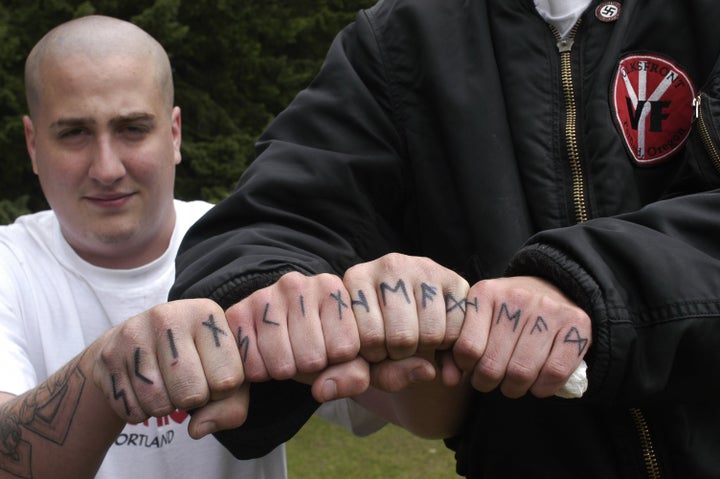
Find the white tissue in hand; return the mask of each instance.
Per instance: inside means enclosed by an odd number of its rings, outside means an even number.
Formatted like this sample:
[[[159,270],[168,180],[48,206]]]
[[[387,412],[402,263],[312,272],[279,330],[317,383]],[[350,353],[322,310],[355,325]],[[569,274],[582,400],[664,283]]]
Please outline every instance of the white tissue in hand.
[[[587,373],[586,375],[587,365],[584,359],[570,377],[567,382],[555,395],[562,398],[581,398],[588,386]]]

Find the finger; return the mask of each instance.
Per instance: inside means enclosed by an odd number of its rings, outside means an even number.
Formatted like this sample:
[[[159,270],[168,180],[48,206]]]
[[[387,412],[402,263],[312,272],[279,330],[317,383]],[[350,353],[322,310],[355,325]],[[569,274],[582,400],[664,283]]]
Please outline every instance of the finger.
[[[387,358],[387,353],[385,342],[385,328],[381,310],[375,288],[373,273],[370,271],[371,265],[366,263],[351,267],[347,270],[343,278],[343,282],[350,297],[351,308],[356,322],[360,341],[360,355],[370,362],[377,362]]]
[[[591,344],[590,332],[583,333],[584,328],[580,325],[567,328],[560,331],[556,338],[549,356],[530,390],[533,395],[540,398],[552,396],[563,387],[581,362]]]
[[[230,329],[233,333],[238,352],[241,359],[246,382],[258,382],[267,381],[270,377],[257,345],[258,341],[255,326],[255,318],[262,316],[265,306],[261,299],[257,300],[252,296],[232,306],[226,310],[225,315]]]
[[[378,283],[376,292],[378,296],[385,329],[385,340],[388,357],[392,359],[402,359],[413,355],[417,350],[419,338],[419,330],[418,307],[415,301],[415,295],[413,289],[413,283],[407,276],[400,274],[396,275],[389,275]]]
[[[452,349],[453,357],[455,362],[461,370],[470,373],[474,370],[476,365],[485,352],[488,340],[493,311],[491,301],[485,299],[487,295],[485,282],[478,282],[469,289],[465,304],[464,317],[460,333]]]
[[[299,295],[289,292],[285,294],[281,288],[273,290],[271,299],[263,305],[261,316],[255,318],[255,328],[257,335],[257,346],[265,366],[271,378],[281,380],[292,378],[297,372],[289,336],[287,318],[288,312],[286,294],[298,299]]]
[[[525,320],[521,306],[522,301],[501,290],[498,295],[491,293],[490,298],[494,298],[487,346],[484,353],[475,366],[471,379],[472,386],[482,392],[488,392],[496,388],[504,379],[510,359],[525,325]]]
[[[336,399],[356,396],[365,392],[369,386],[370,382],[370,373],[368,363],[363,359],[359,357],[351,361],[339,364],[329,366],[326,370],[319,374],[313,383],[311,388],[313,396],[317,401],[322,402]]]
[[[176,409],[168,390],[156,357],[156,352],[150,348],[146,349],[137,345],[130,359],[133,363],[126,365],[133,393],[137,398],[138,403],[146,415],[153,417],[160,417],[168,414]]]
[[[146,420],[154,410],[165,412],[170,402],[166,395],[162,399],[163,405],[158,405],[154,408],[148,406],[149,412],[145,411],[134,390],[132,379],[133,370],[132,366],[133,354],[128,358],[127,348],[122,345],[133,344],[137,335],[141,321],[133,321],[132,317],[123,325],[112,329],[100,339],[103,343],[99,350],[93,372],[94,381],[102,390],[110,406],[117,415],[127,422],[136,423]]]
[[[210,394],[203,367],[195,341],[195,334],[204,334],[202,323],[208,316],[212,316],[211,309],[203,307],[203,302],[169,303],[154,308],[147,313],[151,324],[158,325],[153,343],[158,346],[150,355],[136,349],[132,364],[127,367],[133,371],[133,383],[140,391],[152,386],[148,381],[164,385],[174,409],[192,409],[203,405],[209,400]],[[152,366],[159,367],[159,376],[154,375]]]
[[[202,366],[206,382],[209,389],[211,402],[229,396],[244,383],[244,372],[239,350],[235,338],[232,333],[222,310],[218,308],[217,310],[207,313],[195,338],[195,343]],[[161,351],[168,351],[172,354],[171,348],[165,348]]]
[[[297,300],[288,302],[288,332],[292,351],[297,370],[302,373],[312,373],[317,372],[325,368],[328,361],[322,325],[320,321],[320,293],[316,288],[316,282],[305,277],[299,278],[307,281],[307,287],[298,286],[298,293]]]
[[[360,351],[360,340],[356,320],[350,305],[350,297],[340,279],[334,276],[326,275],[318,279],[322,284],[319,290],[324,292],[321,304],[320,316],[327,354],[329,364],[334,364],[348,361],[357,357]]]
[[[249,404],[249,390],[250,384],[246,383],[228,396],[220,400],[210,402],[204,406],[194,411],[188,426],[188,432],[192,438],[197,439],[219,431],[233,429],[241,426],[246,421]]]
[[[473,308],[477,312],[477,297],[472,300],[468,300],[468,296],[470,288],[468,282],[458,275],[454,275],[454,277],[450,282],[450,286],[446,286],[444,294],[446,324],[445,334],[439,349],[450,349],[455,343],[460,335],[468,308]]]
[[[437,279],[428,274],[424,279],[415,283],[414,291],[418,329],[417,333],[418,337],[414,353],[419,349],[426,350],[436,350],[442,343],[445,338],[447,325],[446,314],[445,294],[443,281],[431,281]],[[413,320],[410,316],[409,320]]]
[[[459,385],[461,383],[463,376],[463,371],[455,362],[451,351],[439,351],[437,354],[436,361],[440,366],[441,378],[442,382],[445,386],[452,387]]]
[[[434,380],[437,374],[434,364],[423,358],[413,356],[413,357],[396,360],[386,360],[371,366],[371,385],[381,390],[392,393],[398,392],[412,385],[424,382],[428,382]]]

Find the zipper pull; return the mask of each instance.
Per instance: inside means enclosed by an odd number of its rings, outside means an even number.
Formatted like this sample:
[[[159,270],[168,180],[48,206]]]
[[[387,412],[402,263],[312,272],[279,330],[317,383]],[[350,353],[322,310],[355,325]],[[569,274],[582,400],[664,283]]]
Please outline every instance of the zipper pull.
[[[697,121],[700,117],[701,97],[701,95],[697,95],[693,100],[693,122]]]
[[[573,46],[574,42],[574,37],[572,36],[568,36],[570,37],[560,39],[556,44],[558,49],[560,53],[570,52]]]

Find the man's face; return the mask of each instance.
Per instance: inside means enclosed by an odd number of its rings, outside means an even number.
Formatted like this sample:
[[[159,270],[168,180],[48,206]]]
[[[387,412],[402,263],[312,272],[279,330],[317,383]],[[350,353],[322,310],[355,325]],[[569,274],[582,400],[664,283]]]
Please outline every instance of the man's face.
[[[164,102],[152,63],[147,60],[115,55],[98,60],[80,56],[72,56],[51,64],[46,63],[40,72],[42,80],[39,99],[31,120],[25,117],[26,139],[34,170],[50,205],[59,218],[64,236],[81,257],[96,265],[114,268],[127,268],[142,265],[160,256],[167,246],[174,224],[173,194],[175,167],[180,161],[181,120],[179,108],[172,108]]]

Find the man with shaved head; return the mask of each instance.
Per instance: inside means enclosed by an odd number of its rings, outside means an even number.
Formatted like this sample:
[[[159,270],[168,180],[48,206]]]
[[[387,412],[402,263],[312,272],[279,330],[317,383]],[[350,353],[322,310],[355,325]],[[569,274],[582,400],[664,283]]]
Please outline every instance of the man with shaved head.
[[[89,15],[58,26],[41,39],[28,56],[25,73],[29,115],[23,119],[29,156],[51,209],[19,218],[15,223],[0,229],[0,477],[69,478],[91,477],[110,478],[131,477],[286,478],[285,452],[282,446],[259,460],[238,461],[209,434],[216,425],[209,403],[237,405],[226,409],[230,426],[243,422],[247,407],[242,365],[236,344],[223,322],[223,311],[209,300],[163,304],[174,278],[174,256],[185,231],[212,205],[174,200],[175,167],[181,160],[181,112],[173,103],[173,83],[168,55],[157,41],[133,24],[107,17]],[[110,345],[131,337],[155,335],[152,339],[167,346],[162,352],[138,347],[122,358]],[[119,418],[109,403],[121,406],[131,421]],[[157,364],[164,351],[171,365],[161,372]],[[156,318],[173,318],[160,330],[153,330]],[[107,364],[130,371],[133,384]],[[199,408],[190,421],[187,410]],[[96,384],[107,385],[106,394]]]

